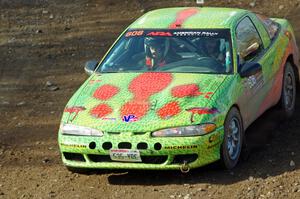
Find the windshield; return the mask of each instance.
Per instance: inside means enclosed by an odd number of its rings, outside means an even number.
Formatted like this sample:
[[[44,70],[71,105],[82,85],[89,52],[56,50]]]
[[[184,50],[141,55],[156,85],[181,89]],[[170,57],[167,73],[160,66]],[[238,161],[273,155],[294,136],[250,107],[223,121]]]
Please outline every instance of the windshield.
[[[200,30],[190,29],[186,30],[180,29],[172,30],[166,29],[152,30],[154,29],[140,30],[133,30],[131,29],[124,33],[97,69],[97,72],[105,73],[106,72],[144,72],[148,71],[167,72],[198,73],[212,73],[217,74],[232,73],[232,58],[230,37],[230,33],[229,29],[212,29]]]

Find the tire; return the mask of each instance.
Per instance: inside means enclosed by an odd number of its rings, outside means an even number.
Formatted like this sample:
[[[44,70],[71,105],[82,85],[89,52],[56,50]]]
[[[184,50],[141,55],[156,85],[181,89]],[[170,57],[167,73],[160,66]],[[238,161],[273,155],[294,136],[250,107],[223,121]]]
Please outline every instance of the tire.
[[[234,168],[237,164],[239,160],[241,153],[243,145],[244,136],[244,132],[241,115],[240,114],[237,108],[233,107],[234,108],[231,108],[226,117],[224,124],[224,139],[221,148],[221,162],[222,166],[226,169],[230,169]]]
[[[279,103],[280,107],[281,110],[285,118],[290,118],[293,114],[295,110],[296,90],[296,86],[295,73],[292,66],[288,61],[285,66],[284,72],[282,85],[281,98]]]

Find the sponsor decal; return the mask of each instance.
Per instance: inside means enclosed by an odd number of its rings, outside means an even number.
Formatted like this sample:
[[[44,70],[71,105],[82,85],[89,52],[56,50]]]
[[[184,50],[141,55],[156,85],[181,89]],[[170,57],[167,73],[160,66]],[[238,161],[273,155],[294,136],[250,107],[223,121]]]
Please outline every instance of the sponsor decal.
[[[247,80],[247,83],[250,88],[252,88],[256,85],[257,81],[256,77],[254,75],[250,76]]]
[[[115,121],[118,119],[114,118],[104,117],[100,119],[104,120]]]
[[[164,149],[170,150],[185,149],[195,149],[199,146],[195,145],[189,145],[185,146],[165,146]]]
[[[249,89],[251,90],[248,90],[246,94],[248,95],[251,94],[253,95],[259,91],[263,86],[264,82],[262,73],[258,73],[256,74],[251,76],[245,79],[243,83],[245,88]]]
[[[102,81],[100,80],[90,80],[89,83],[90,84],[98,83]]]
[[[172,33],[170,32],[156,31],[154,31],[149,33],[148,32],[147,36],[172,36]]]
[[[72,107],[66,107],[64,111],[65,112],[67,112],[71,114],[75,113],[72,119],[70,119],[71,122],[76,118],[79,112],[86,110],[86,108],[82,106],[74,106]]]
[[[124,117],[123,115],[122,121],[127,122],[127,123],[130,122],[134,122],[138,120],[138,119],[139,118],[134,115],[125,115]]]
[[[185,110],[192,113],[191,116],[190,121],[193,122],[194,122],[194,116],[195,114],[199,115],[208,114],[214,114],[219,113],[218,109],[214,107],[212,108],[198,107],[195,107],[191,108]]]
[[[125,37],[130,37],[139,36],[143,35],[144,31],[142,30],[138,31],[130,31],[126,33]]]
[[[174,32],[173,34],[176,36],[194,36],[207,37],[211,37],[218,36],[219,33],[218,32],[204,31],[181,31],[179,32]]]
[[[88,146],[81,144],[77,144],[65,143],[61,143],[61,146],[75,148],[85,148]]]

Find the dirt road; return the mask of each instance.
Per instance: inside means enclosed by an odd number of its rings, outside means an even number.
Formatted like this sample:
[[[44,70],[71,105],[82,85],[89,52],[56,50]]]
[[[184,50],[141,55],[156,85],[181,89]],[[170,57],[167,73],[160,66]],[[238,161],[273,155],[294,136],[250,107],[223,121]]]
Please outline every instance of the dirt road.
[[[272,110],[262,116],[247,132],[252,149],[248,161],[243,161],[233,171],[225,171],[213,165],[194,170],[184,176],[178,171],[96,171],[87,175],[72,173],[66,170],[60,160],[57,143],[57,132],[62,111],[67,101],[73,93],[87,77],[83,70],[84,61],[101,57],[124,28],[145,12],[154,8],[176,6],[195,6],[195,1],[167,0],[163,1],[119,0],[110,1],[106,0],[93,1],[81,0],[76,1],[58,0],[22,0],[0,0],[0,129],[0,198],[143,198],[300,198],[300,97],[297,97],[297,112],[291,120],[282,123],[277,112]],[[204,5],[211,6],[221,6],[246,8],[269,16],[284,17],[290,20],[296,33],[299,46],[300,42],[300,1],[296,0],[226,1],[211,0]]]

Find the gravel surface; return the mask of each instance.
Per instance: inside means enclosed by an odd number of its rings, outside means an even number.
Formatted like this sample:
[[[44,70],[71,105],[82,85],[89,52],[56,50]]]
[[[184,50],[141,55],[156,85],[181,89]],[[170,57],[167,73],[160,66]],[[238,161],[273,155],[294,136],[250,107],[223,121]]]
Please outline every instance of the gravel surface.
[[[300,198],[300,149],[299,145],[300,135],[300,94],[297,98],[297,111],[293,118],[288,121],[282,121],[279,114],[275,109],[267,112],[247,130],[247,137],[251,150],[248,158],[245,157],[235,169],[230,171],[220,169],[216,164],[193,170],[187,174],[182,174],[178,171],[135,171],[96,170],[86,174],[71,173],[62,165],[57,144],[57,133],[63,108],[73,93],[87,77],[83,69],[84,62],[91,59],[99,59],[121,32],[127,26],[143,13],[155,8],[175,6],[195,6],[197,1],[167,0],[162,1],[154,0],[150,1],[134,0],[95,1],[79,0],[75,1],[59,0],[48,1],[44,0],[0,0],[0,171],[0,198],[139,198],[180,198],[184,199],[203,198]],[[206,0],[204,6],[222,6],[246,8],[268,16],[285,17],[292,23],[300,46],[300,1],[296,0],[226,1]]]

